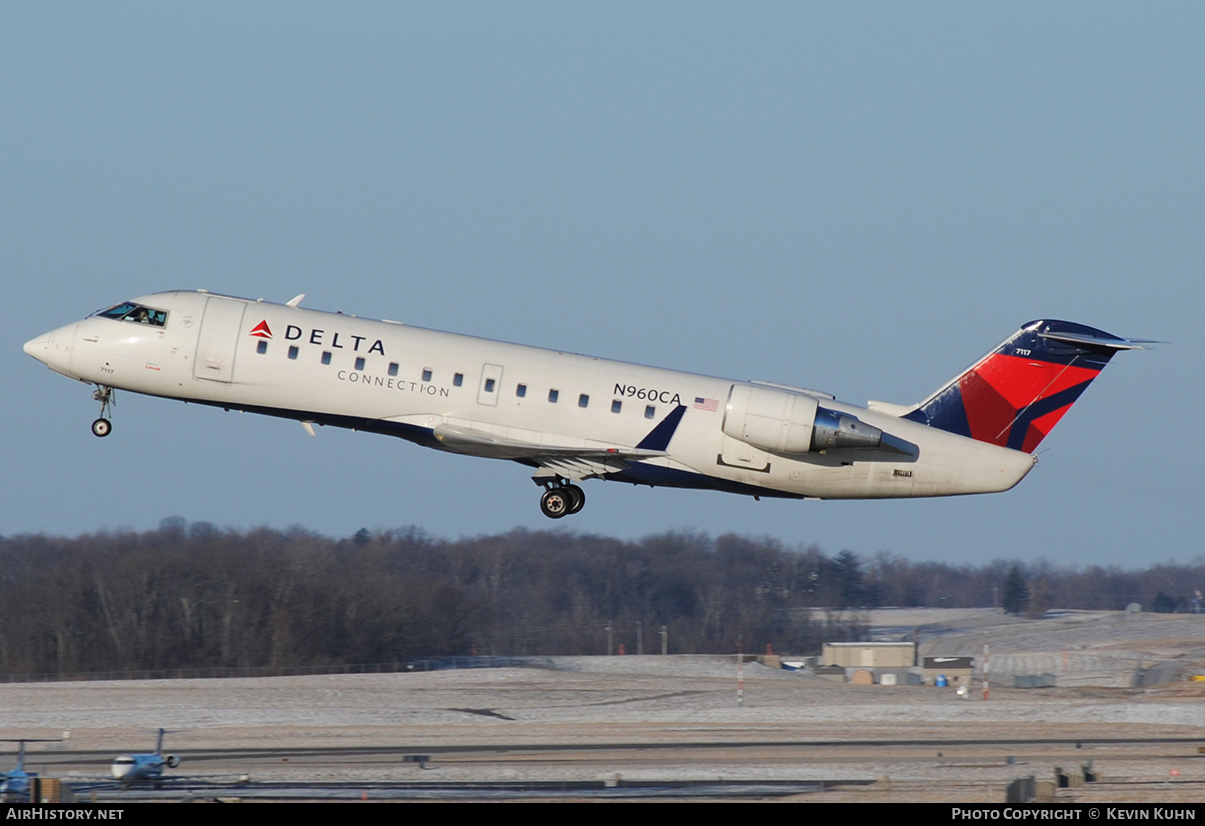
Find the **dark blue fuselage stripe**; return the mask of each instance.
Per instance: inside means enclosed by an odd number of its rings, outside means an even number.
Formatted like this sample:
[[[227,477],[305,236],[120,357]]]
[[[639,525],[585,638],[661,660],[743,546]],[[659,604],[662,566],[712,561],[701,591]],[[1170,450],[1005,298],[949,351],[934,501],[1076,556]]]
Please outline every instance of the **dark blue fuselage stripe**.
[[[686,405],[679,405],[667,415],[665,419],[654,428],[635,448],[645,450],[666,451],[671,440],[686,410]]]
[[[653,487],[665,487],[712,490],[745,495],[771,498],[804,499],[803,495],[773,490],[708,476],[699,473],[644,463],[633,463],[625,470],[605,477],[610,481],[618,481]]]

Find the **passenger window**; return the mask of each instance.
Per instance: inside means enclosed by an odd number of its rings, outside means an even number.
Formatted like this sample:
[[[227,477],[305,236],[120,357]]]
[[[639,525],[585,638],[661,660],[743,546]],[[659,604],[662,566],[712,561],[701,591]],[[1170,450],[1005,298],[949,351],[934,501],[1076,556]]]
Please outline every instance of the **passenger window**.
[[[393,377],[397,376],[398,372],[398,363],[390,363],[388,367],[388,375]]]
[[[655,415],[655,407],[651,405],[647,405],[645,409],[644,415],[646,419],[653,419]]]
[[[292,360],[297,359],[299,352],[298,347],[294,346],[290,346],[288,352],[288,358]]]
[[[622,406],[622,402],[619,400],[613,400],[611,408],[611,412],[616,414],[620,413]]]
[[[365,366],[365,359],[362,357],[357,357],[355,360],[355,364],[354,369],[358,371],[362,371]]]
[[[323,351],[321,358],[322,365],[329,365],[331,362],[331,353],[327,351]]]
[[[550,389],[548,396],[548,401],[551,403],[557,403],[559,395],[559,391],[555,389]]]
[[[524,398],[526,394],[527,386],[524,384],[518,384],[516,388],[516,396],[520,398]]]
[[[494,392],[496,381],[494,378],[487,378],[485,382],[484,387],[485,392],[490,393]]]
[[[424,368],[422,372],[422,382],[430,382],[432,378],[432,368]]]
[[[587,408],[589,401],[589,396],[586,394],[580,394],[578,404],[580,408]]]
[[[463,382],[463,373],[455,373],[453,380],[453,385],[458,387],[462,386]]]
[[[268,341],[260,339],[257,344],[257,353],[262,355],[267,353],[268,347]]]

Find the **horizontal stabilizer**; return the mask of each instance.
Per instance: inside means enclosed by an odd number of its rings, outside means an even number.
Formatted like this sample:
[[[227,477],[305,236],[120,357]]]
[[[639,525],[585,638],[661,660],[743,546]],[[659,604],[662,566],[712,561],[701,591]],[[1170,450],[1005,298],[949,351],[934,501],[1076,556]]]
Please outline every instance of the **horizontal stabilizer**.
[[[1093,333],[1053,332],[1039,333],[1039,337],[1043,339],[1088,347],[1095,346],[1115,350],[1145,349],[1139,342],[1115,337],[1097,330]],[[1141,343],[1153,343],[1144,339]]]

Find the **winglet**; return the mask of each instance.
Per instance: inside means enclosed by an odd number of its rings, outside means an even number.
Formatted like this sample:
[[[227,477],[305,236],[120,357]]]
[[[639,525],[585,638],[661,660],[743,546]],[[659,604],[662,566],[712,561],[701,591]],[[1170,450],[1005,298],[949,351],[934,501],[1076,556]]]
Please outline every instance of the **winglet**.
[[[306,295],[305,293],[301,293],[296,296],[292,299],[286,303],[286,306],[293,308],[297,308]]]
[[[635,447],[640,450],[666,451],[669,444],[686,410],[686,405],[679,405],[672,411]]]

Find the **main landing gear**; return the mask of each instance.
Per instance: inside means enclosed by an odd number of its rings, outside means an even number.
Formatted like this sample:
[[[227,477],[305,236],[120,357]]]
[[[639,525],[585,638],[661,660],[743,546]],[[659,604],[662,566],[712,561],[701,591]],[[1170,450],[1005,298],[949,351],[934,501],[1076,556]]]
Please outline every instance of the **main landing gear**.
[[[111,421],[106,417],[115,403],[115,393],[112,387],[99,385],[92,395],[92,398],[101,404],[100,418],[95,419],[91,426],[92,433],[98,437],[106,437],[112,430]]]
[[[548,484],[540,500],[540,507],[545,516],[556,519],[576,513],[581,510],[585,503],[585,493],[580,487],[562,480],[556,482]]]

